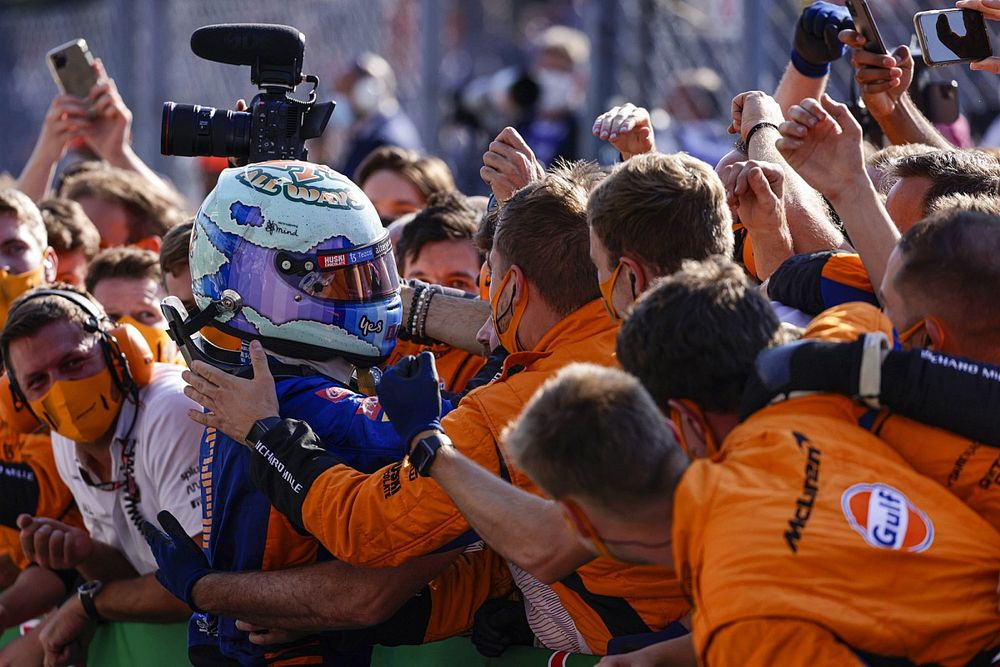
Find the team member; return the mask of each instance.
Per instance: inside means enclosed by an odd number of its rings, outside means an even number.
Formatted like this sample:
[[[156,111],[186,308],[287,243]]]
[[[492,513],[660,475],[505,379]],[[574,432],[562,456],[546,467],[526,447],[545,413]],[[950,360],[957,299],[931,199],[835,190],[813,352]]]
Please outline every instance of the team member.
[[[401,216],[415,212],[425,207],[432,195],[455,191],[456,187],[450,170],[444,162],[436,157],[423,155],[415,151],[395,146],[382,146],[370,151],[358,165],[353,174],[353,179],[372,202],[384,226],[388,226]]]
[[[120,324],[130,324],[140,332],[154,354],[154,360],[163,363],[173,363],[181,361],[177,347],[167,335],[167,322],[160,308],[160,302],[164,294],[163,287],[160,281],[160,261],[155,253],[137,248],[124,247],[105,250],[93,260],[88,270],[85,284],[87,289],[102,306],[111,319]]]
[[[159,509],[170,508],[188,535],[200,533],[201,513],[196,454],[201,430],[184,415],[193,405],[183,394],[180,367],[153,363],[152,354],[141,335],[129,325],[115,327],[97,304],[83,293],[66,288],[33,290],[14,303],[0,339],[0,344],[15,405],[29,411],[52,430],[53,447],[60,476],[73,493],[89,533],[52,519],[22,515],[18,519],[25,554],[45,569],[77,569],[88,582],[50,618],[39,636],[49,662],[68,660],[94,622],[101,619],[158,622],[182,620],[189,614],[154,578],[155,561],[138,528],[143,518],[152,518]]]
[[[41,432],[27,434],[10,427],[7,414],[0,420],[0,463],[6,472],[0,485],[0,551],[18,570],[30,565],[21,548],[16,518],[23,513],[55,518],[76,526],[83,525],[70,491],[59,477],[48,434]],[[0,323],[4,322],[11,302],[30,288],[54,280],[57,268],[57,257],[49,245],[41,214],[27,196],[17,190],[1,189],[0,194]],[[6,627],[34,617],[60,601],[65,594],[65,583],[33,568],[28,568],[0,594],[0,625]]]
[[[577,175],[557,171],[515,193],[503,209],[490,259],[493,275],[490,290],[497,335],[511,353],[498,380],[467,395],[443,421],[443,429],[461,451],[492,472],[537,495],[537,490],[507,464],[499,436],[502,428],[539,384],[561,366],[581,358],[609,365],[615,363],[608,350],[616,329],[601,306],[594,267],[589,263],[585,206],[587,191],[579,182],[593,182],[591,170]],[[401,564],[426,553],[458,547],[475,539],[460,512],[438,486],[423,480],[417,471],[429,466],[433,456],[420,463],[412,455],[409,467],[396,464],[371,475],[361,474],[316,451],[307,463],[295,457],[298,442],[318,442],[303,424],[286,419],[255,440],[251,465],[260,486],[292,523],[314,534],[335,557],[357,565],[382,566]],[[685,614],[688,608],[664,570],[626,567],[601,559],[548,586],[512,562],[511,571],[525,596],[528,619],[539,640],[547,647],[602,654],[613,637],[658,631]],[[238,397],[270,393],[266,378],[244,381],[222,376],[198,364],[191,393],[214,413],[203,418],[228,433],[245,433],[258,418],[272,415],[267,405],[250,405]],[[267,460],[280,461],[294,483],[269,477]],[[423,429],[397,421],[392,425],[410,440]],[[414,394],[414,401],[432,401],[437,415],[437,393]],[[436,452],[443,439],[429,439],[427,452]],[[493,507],[501,515],[503,504]]]
[[[175,226],[164,235],[159,255],[162,282],[167,294],[178,298],[189,312],[194,312],[196,308],[192,290],[192,284],[188,254],[193,226],[192,221]]]
[[[694,637],[698,658],[706,664],[869,664],[887,656],[920,664],[962,665],[1000,642],[995,592],[1000,563],[1000,535],[938,484],[913,471],[891,447],[858,426],[849,399],[828,395],[801,397],[765,409],[738,426],[736,411],[756,353],[778,337],[778,320],[763,297],[751,288],[738,267],[720,258],[688,266],[643,296],[619,333],[618,352],[624,367],[635,374],[678,425],[677,436],[692,449],[719,444],[717,457],[684,466],[665,427],[649,419],[628,422],[653,432],[626,437],[620,420],[596,426],[595,388],[601,388],[601,401],[629,410],[640,393],[632,382],[582,372],[562,390],[547,391],[511,437],[518,460],[571,506],[582,535],[598,553],[603,547],[622,558],[674,562],[695,602]],[[886,596],[879,583],[887,571],[917,583]],[[638,495],[647,497],[624,515],[620,499]],[[649,516],[674,516],[651,532]],[[580,441],[601,449],[592,456],[580,455]],[[612,459],[626,467],[608,475],[606,463]]]
[[[401,275],[405,278],[459,290],[471,296],[478,296],[480,292],[478,281],[483,259],[472,240],[477,228],[478,218],[476,210],[470,206],[463,195],[456,193],[432,195],[427,207],[420,211],[405,226],[396,251],[401,263]],[[388,366],[410,354],[418,354],[425,349],[432,350],[445,391],[459,395],[484,364],[486,358],[446,345],[424,346],[408,341],[400,341],[388,362]]]
[[[96,228],[83,211],[79,204],[69,199],[51,198],[38,203],[45,224],[49,242],[58,257],[59,272],[55,280],[83,287],[89,262],[98,254],[100,242],[100,236]]]

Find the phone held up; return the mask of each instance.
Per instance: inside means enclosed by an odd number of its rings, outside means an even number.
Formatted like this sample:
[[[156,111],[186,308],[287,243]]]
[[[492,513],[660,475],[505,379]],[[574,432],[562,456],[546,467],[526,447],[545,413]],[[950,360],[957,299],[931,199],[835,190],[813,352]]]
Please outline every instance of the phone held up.
[[[943,66],[978,61],[992,56],[993,52],[990,38],[983,15],[978,11],[959,9],[949,9],[920,12],[914,16],[914,24],[924,61],[929,66]]]
[[[47,61],[54,80],[61,93],[83,98],[87,97],[91,89],[97,82],[97,75],[94,69],[94,59],[84,39],[77,39],[54,48],[47,53]]]
[[[853,19],[856,31],[862,35],[866,41],[864,49],[869,52],[879,54],[889,54],[876,24],[867,0],[846,0],[846,5]]]

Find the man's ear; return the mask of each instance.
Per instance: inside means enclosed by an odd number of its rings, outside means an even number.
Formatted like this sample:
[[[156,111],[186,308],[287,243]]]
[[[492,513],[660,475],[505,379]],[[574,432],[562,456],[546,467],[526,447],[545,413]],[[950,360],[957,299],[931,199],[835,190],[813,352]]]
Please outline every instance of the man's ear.
[[[45,282],[49,284],[55,282],[58,271],[58,256],[52,247],[48,246],[43,252],[42,262],[43,264],[43,271]]]
[[[523,299],[526,298],[528,289],[528,282],[523,271],[518,265],[514,264],[509,269],[512,275],[509,285],[514,287],[514,294],[511,303],[512,308],[520,304]]]
[[[624,271],[627,275],[619,278],[619,282],[626,282],[633,301],[637,299],[648,287],[652,280],[652,274],[646,266],[640,261],[627,256],[623,256],[620,261],[624,266]]]
[[[945,352],[945,347],[946,337],[944,328],[937,318],[931,317],[925,321],[925,330],[929,339],[928,347],[933,350],[939,352]]]

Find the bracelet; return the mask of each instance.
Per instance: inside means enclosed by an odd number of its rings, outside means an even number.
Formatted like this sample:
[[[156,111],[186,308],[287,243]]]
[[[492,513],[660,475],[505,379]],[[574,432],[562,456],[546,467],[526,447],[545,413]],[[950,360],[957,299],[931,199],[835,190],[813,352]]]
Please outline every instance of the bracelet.
[[[419,310],[418,306],[428,285],[421,282],[417,282],[412,285],[412,292],[409,313],[404,329],[408,335],[413,336]]]
[[[414,331],[415,335],[418,339],[427,339],[426,330],[426,325],[431,301],[435,294],[440,293],[440,288],[435,285],[429,285],[422,295],[422,299],[418,307],[419,313]]]
[[[772,128],[776,131],[780,130],[777,125],[773,123],[764,121],[766,122],[761,122],[751,128],[747,134],[746,145],[748,149],[755,134],[760,130],[766,127]]]

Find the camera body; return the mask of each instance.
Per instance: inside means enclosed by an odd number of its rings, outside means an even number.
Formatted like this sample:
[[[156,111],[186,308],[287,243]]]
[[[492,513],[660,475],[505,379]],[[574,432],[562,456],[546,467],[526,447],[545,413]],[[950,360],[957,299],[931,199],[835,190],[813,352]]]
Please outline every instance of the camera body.
[[[305,37],[297,29],[287,26],[260,24],[226,24],[200,28],[192,34],[191,43],[193,52],[200,57],[217,62],[251,66],[251,81],[261,89],[245,111],[222,110],[207,106],[164,103],[161,125],[161,153],[165,155],[229,157],[248,163],[285,159],[292,160],[307,159],[305,140],[321,136],[335,107],[335,102],[316,103],[315,89],[319,82],[316,76],[302,74]],[[304,101],[291,97],[297,86],[304,82],[314,84],[308,98]]]

